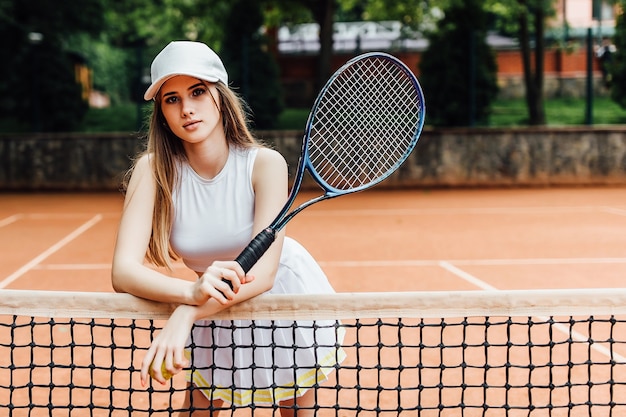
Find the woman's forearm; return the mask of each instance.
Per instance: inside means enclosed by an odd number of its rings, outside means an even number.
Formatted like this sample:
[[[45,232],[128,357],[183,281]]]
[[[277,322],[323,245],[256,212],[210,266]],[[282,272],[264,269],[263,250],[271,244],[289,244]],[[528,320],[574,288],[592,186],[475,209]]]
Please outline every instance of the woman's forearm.
[[[136,265],[130,262],[126,263],[118,262],[114,262],[112,270],[112,284],[115,291],[128,293],[139,297],[161,302],[165,302],[179,304],[188,304],[190,301],[190,294],[193,283],[190,281],[165,275],[158,271],[147,267],[143,265]]]

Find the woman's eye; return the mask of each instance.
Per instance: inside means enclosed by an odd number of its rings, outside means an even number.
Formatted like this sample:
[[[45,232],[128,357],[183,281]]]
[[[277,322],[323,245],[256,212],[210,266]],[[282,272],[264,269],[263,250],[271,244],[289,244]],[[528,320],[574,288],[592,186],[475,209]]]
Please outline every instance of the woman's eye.
[[[195,96],[199,96],[205,93],[207,88],[199,87],[192,91],[192,95]]]
[[[178,101],[178,98],[174,96],[169,96],[171,97],[168,97],[164,100],[166,104],[170,104],[175,103]]]

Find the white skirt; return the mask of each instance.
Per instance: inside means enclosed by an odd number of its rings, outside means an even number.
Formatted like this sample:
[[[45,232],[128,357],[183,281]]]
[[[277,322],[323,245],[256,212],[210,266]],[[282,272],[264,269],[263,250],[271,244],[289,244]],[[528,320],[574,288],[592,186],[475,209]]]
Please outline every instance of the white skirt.
[[[325,381],[335,368],[346,356],[340,346],[343,341],[344,330],[333,320],[305,321],[256,320],[201,320],[196,323],[190,337],[186,353],[192,364],[186,378],[203,392],[209,400],[219,399],[236,406],[273,403],[294,398],[301,395]],[[274,285],[268,293],[277,294],[322,294],[335,292],[324,273],[306,249],[293,239],[285,238],[279,266]]]

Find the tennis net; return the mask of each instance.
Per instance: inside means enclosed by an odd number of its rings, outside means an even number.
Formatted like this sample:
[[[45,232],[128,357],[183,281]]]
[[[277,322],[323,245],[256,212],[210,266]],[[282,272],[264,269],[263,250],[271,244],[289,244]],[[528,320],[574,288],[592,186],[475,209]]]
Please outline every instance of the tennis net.
[[[573,290],[412,292],[400,293],[350,293],[308,296],[263,295],[222,312],[216,320],[254,319],[250,325],[272,330],[282,326],[310,326],[315,329],[326,326],[338,335],[335,347],[347,356],[334,367],[329,381],[319,382],[316,377],[307,383],[315,392],[315,406],[295,410],[297,415],[307,412],[325,416],[626,416],[626,289],[587,289]],[[150,343],[172,311],[173,306],[146,301],[125,294],[0,290],[0,416],[166,416],[180,412],[187,388],[186,378],[178,374],[164,386],[157,383],[142,387],[139,380],[140,363]],[[254,390],[263,388],[252,386],[253,402],[245,408],[223,403],[220,415],[280,415],[283,405],[254,401]],[[286,346],[271,340],[268,346],[284,354],[296,354],[297,346]],[[268,387],[275,392],[302,387]],[[210,371],[218,371],[226,365],[218,363]],[[254,354],[255,345],[242,347]],[[249,367],[258,367],[251,359]]]

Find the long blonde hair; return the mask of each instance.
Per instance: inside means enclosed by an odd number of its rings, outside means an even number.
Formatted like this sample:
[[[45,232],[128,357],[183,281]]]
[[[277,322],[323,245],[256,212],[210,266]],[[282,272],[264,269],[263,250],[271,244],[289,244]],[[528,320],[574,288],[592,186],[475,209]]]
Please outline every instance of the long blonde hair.
[[[171,132],[162,113],[160,100],[158,96],[154,101],[152,113],[150,117],[147,144],[146,150],[139,156],[149,154],[152,172],[156,182],[156,191],[152,225],[152,232],[146,256],[146,260],[157,266],[172,268],[172,260],[179,258],[170,245],[170,237],[173,221],[173,203],[172,194],[179,177],[178,169],[180,162],[186,159],[185,151],[181,140]],[[260,142],[253,136],[248,126],[248,109],[246,104],[237,94],[224,84],[218,81],[214,85],[218,91],[220,115],[226,138],[230,146],[245,147],[261,146]]]

